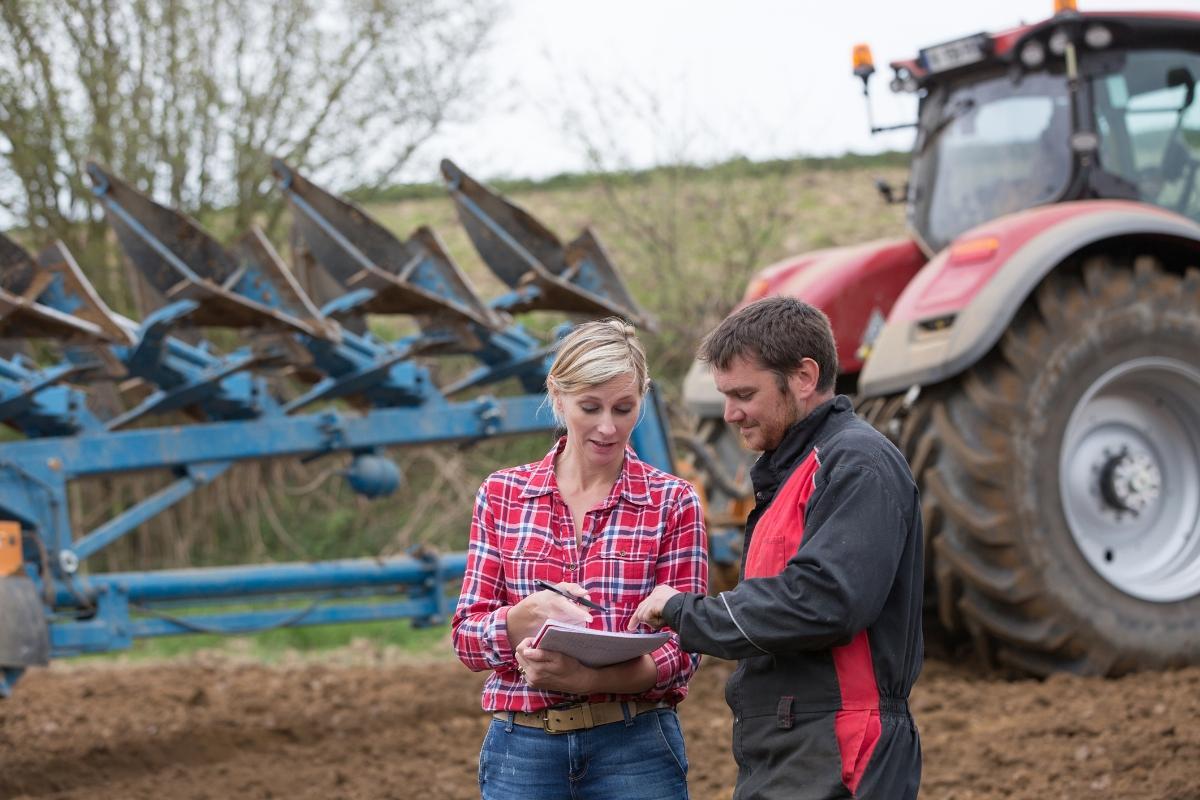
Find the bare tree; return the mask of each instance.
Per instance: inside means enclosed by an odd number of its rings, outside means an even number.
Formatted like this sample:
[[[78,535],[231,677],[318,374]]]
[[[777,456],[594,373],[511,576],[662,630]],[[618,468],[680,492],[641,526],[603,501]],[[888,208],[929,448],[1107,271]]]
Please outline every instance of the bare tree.
[[[257,221],[270,227],[282,208],[270,186],[270,157],[279,156],[326,184],[363,188],[392,181],[420,146],[444,125],[465,117],[483,85],[478,62],[500,10],[495,0],[0,0],[0,221],[29,229],[23,238],[33,247],[64,238],[110,304],[126,314],[137,309],[135,286],[110,249],[112,238],[93,196],[83,165],[91,157],[139,188],[194,215],[222,236]],[[109,565],[185,565],[194,556],[209,560],[227,552],[298,557],[304,543],[292,536],[337,522],[334,504],[346,502],[340,481],[317,481],[298,514],[278,487],[310,482],[310,470],[296,465],[297,478],[280,481],[276,464],[240,465],[236,476],[189,498],[110,551]],[[72,510],[83,529],[144,498],[170,476],[135,475],[76,483]],[[379,516],[376,550],[392,539],[388,514]]]
[[[0,206],[14,221],[66,239],[76,248],[103,248],[103,228],[82,169],[87,157],[98,159],[141,188],[201,216],[217,208],[233,210],[221,219],[236,228],[278,213],[269,196],[269,158],[277,155],[325,180],[359,187],[392,181],[417,148],[446,123],[465,113],[482,80],[476,65],[498,15],[497,0],[187,0],[4,0],[0,5]],[[115,270],[100,285],[111,300],[128,309],[128,294]]]

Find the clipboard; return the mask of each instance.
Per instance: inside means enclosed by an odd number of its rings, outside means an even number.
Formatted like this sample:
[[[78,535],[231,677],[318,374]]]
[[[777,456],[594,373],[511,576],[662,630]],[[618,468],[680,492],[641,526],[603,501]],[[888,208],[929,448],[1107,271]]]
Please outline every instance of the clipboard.
[[[671,639],[669,632],[644,633],[617,632],[592,629],[556,620],[546,620],[533,639],[533,647],[570,655],[586,666],[601,667],[626,661],[656,650]]]

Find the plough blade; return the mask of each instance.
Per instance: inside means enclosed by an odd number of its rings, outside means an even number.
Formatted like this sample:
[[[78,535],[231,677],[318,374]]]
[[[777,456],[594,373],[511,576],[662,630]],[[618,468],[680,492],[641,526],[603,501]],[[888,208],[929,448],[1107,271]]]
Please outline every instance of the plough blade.
[[[465,340],[473,338],[468,333],[472,324],[494,332],[504,329],[504,321],[481,300],[460,268],[451,260],[433,234],[424,230],[403,243],[359,208],[323,190],[277,159],[272,167],[294,212],[294,223],[314,261],[325,276],[309,276],[309,285],[317,284],[331,295],[336,285],[340,300],[349,292],[365,290],[354,302],[347,302],[326,312],[356,316],[366,313],[417,315],[423,331],[443,331],[448,325],[457,328]]]
[[[37,267],[29,253],[23,248],[5,235],[0,234],[0,285],[5,291],[18,295],[25,295],[33,284],[37,273]]]
[[[44,338],[73,343],[100,343],[117,340],[124,341],[122,334],[85,319],[37,302],[57,277],[52,272],[41,270],[25,250],[7,237],[0,235],[0,338]]]
[[[294,224],[289,229],[289,245],[291,256],[291,264],[299,285],[318,307],[323,309],[346,295],[346,290],[316,259],[298,226]],[[323,312],[330,316],[336,316],[342,327],[360,335],[367,331],[365,316],[359,315]]]
[[[340,340],[340,326],[331,320],[327,320],[301,286],[261,229],[255,227],[237,241],[233,248],[234,253],[239,256],[244,264],[254,265],[260,271],[270,276],[266,292],[273,293],[273,297],[265,297],[264,302],[272,298],[296,317],[309,320],[323,332],[320,338],[335,342]],[[262,290],[252,284],[252,289]]]
[[[565,247],[556,236],[526,211],[477,182],[449,160],[442,160],[441,170],[462,222],[481,257],[502,281],[517,291],[505,305],[508,311],[551,310],[623,317],[640,326],[653,329],[653,321],[636,303],[596,236],[588,229]]]
[[[106,336],[99,327],[41,305],[22,297],[0,290],[0,338],[47,338],[65,342],[90,343],[106,340]]]
[[[39,297],[39,301],[54,308],[96,325],[115,343],[134,344],[133,323],[114,313],[101,298],[93,285],[85,275],[74,257],[63,242],[59,241],[43,249],[38,255],[38,266],[43,273],[52,276],[52,280]]]
[[[289,330],[324,339],[336,336],[336,332],[303,295],[296,282],[287,280],[286,269],[276,258],[263,257],[263,248],[250,245],[239,249],[240,258],[232,255],[190,219],[173,210],[160,205],[90,162],[87,167],[95,192],[128,257],[153,289],[167,301],[193,300],[197,305],[187,320],[201,326]]]

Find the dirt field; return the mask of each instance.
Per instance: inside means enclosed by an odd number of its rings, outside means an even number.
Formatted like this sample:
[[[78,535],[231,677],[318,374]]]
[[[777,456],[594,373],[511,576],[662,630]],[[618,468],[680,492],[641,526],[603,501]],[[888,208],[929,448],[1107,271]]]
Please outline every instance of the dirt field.
[[[416,664],[360,647],[353,653],[271,667],[213,658],[148,665],[84,666],[65,663],[26,674],[13,698],[0,702],[0,798],[156,798],[196,800],[234,798],[475,798],[476,755],[486,721],[476,705],[480,679],[452,661]],[[931,800],[982,800],[986,798],[1094,798],[1198,800],[1200,793],[1200,669],[1106,681],[1060,677],[1043,683],[979,679],[966,667],[930,661],[912,700],[926,750],[922,797]],[[709,660],[693,682],[693,694],[681,709],[691,765],[692,796],[700,800],[730,797],[735,771],[728,751],[729,723],[720,688],[732,665]]]

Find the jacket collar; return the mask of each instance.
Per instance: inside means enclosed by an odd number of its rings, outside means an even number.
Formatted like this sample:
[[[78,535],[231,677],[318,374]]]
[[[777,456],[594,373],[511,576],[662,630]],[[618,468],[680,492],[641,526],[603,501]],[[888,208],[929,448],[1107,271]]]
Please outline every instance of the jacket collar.
[[[852,411],[853,405],[845,395],[838,395],[814,408],[808,415],[794,423],[786,431],[779,445],[773,450],[764,452],[752,467],[751,478],[756,490],[772,490],[789,474],[800,458],[815,442],[817,435],[824,427],[830,417]]]
[[[621,471],[602,507],[611,507],[620,496],[627,501],[636,505],[649,505],[651,501],[650,495],[647,465],[639,459],[631,447],[627,444]],[[534,464],[528,479],[521,492],[521,498],[529,498],[557,492],[558,490],[554,467],[556,457],[566,448],[567,436],[562,436],[541,461]]]

